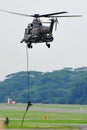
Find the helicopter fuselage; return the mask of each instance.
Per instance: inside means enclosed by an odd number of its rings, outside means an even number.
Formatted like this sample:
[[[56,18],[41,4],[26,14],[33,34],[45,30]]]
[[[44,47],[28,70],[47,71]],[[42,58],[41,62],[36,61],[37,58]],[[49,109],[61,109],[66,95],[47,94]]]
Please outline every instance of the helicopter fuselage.
[[[24,42],[30,45],[27,47],[31,48],[31,44],[34,43],[41,43],[45,42],[47,46],[49,47],[47,48],[50,48],[50,44],[47,44],[48,42],[52,42],[54,38],[53,39],[52,33],[54,22],[55,22],[53,18],[51,21],[50,26],[43,26],[41,21],[39,20],[41,19],[34,19],[32,23],[30,25],[29,23],[26,29],[25,28],[24,38],[21,42],[21,43]]]

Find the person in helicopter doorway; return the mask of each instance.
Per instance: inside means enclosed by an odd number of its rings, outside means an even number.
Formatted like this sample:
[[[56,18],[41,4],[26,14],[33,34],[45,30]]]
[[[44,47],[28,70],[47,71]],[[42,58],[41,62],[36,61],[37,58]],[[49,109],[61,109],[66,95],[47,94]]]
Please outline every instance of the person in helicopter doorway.
[[[25,28],[24,39],[22,39],[21,43],[26,42],[27,43],[29,38],[31,37],[32,24],[28,24],[27,28]]]

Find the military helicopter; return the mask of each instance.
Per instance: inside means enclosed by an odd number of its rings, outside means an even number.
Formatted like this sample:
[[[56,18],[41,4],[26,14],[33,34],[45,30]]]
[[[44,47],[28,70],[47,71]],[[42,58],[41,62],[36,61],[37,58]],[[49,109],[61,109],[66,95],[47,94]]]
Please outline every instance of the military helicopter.
[[[33,48],[32,43],[46,43],[46,45],[49,49],[50,47],[50,42],[52,42],[54,40],[52,32],[53,32],[54,22],[55,24],[55,29],[57,28],[58,20],[57,18],[64,17],[81,17],[81,15],[65,15],[61,16],[60,14],[64,14],[69,12],[64,11],[62,12],[50,13],[41,15],[39,14],[30,15],[26,14],[18,13],[5,10],[0,10],[0,11],[9,13],[19,15],[28,17],[32,17],[34,18],[31,24],[30,22],[27,27],[26,29],[25,27],[24,37],[21,41],[21,43],[25,42],[26,43],[28,48]],[[45,18],[49,18],[50,22],[43,22],[39,19],[43,17]],[[43,25],[43,23],[48,23],[51,25],[47,26]]]

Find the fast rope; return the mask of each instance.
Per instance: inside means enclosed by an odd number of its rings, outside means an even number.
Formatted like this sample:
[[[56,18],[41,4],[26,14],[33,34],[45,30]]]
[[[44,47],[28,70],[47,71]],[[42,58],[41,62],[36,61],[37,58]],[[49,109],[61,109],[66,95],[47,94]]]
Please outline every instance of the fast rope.
[[[28,55],[28,48],[26,44],[26,51],[27,63],[27,81],[28,89],[28,93],[27,97],[28,95],[27,107],[25,113],[24,113],[22,121],[21,126],[22,127],[24,120],[26,114],[29,108],[32,104],[30,100],[29,89],[29,81],[30,83],[29,78],[29,63],[28,58],[29,60]]]

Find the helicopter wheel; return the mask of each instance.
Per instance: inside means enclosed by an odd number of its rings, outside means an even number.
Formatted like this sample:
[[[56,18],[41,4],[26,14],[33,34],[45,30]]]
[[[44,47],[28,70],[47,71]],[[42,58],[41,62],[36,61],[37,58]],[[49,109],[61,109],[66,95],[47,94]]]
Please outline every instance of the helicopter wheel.
[[[29,48],[33,48],[34,47],[30,44],[27,44],[28,49]]]
[[[50,48],[50,44],[47,44],[46,42],[47,47]]]
[[[50,44],[48,44],[48,48],[50,48]]]

